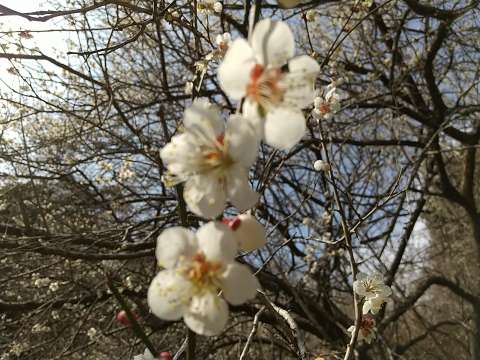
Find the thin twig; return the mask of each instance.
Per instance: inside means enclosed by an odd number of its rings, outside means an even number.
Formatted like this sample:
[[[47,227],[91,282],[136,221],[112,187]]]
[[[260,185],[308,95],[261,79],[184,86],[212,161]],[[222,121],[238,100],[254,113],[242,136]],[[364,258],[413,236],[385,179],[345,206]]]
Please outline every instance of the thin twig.
[[[239,360],[244,360],[248,352],[248,350],[252,342],[254,336],[258,328],[259,318],[261,314],[265,309],[265,306],[264,306],[260,308],[260,309],[255,315],[254,317],[251,331],[247,339],[247,341],[240,356]]]

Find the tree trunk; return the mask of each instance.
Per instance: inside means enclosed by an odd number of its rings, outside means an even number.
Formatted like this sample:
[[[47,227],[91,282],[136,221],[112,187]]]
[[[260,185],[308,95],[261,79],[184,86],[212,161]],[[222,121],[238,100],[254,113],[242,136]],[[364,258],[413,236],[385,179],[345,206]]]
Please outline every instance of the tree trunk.
[[[471,217],[473,222],[474,240],[474,246],[476,257],[473,273],[475,277],[474,281],[473,294],[480,298],[480,214],[475,214],[477,215]],[[472,360],[480,360],[480,304],[473,305],[473,332],[471,340],[471,348]]]

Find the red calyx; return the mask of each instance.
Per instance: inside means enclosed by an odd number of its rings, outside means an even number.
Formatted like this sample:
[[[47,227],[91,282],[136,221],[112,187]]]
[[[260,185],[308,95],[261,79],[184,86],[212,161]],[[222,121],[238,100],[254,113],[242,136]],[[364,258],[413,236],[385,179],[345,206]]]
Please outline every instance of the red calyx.
[[[224,218],[221,220],[223,224],[227,225],[233,231],[237,230],[241,223],[241,219],[237,216],[238,217],[230,218]]]
[[[160,353],[158,359],[161,360],[171,360],[172,358],[172,353],[168,351],[165,351]]]
[[[125,311],[126,310],[122,310],[118,312],[116,316],[116,320],[120,323],[125,326],[131,326],[131,323]],[[139,316],[135,313],[133,313],[134,316],[136,320],[138,320]]]

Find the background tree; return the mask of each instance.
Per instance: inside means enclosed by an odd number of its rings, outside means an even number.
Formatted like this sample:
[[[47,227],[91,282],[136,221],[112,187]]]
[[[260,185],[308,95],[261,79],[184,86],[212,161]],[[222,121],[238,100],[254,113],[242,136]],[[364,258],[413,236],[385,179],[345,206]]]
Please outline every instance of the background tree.
[[[157,320],[146,307],[146,289],[155,272],[155,239],[163,229],[183,223],[195,229],[203,220],[190,213],[182,220],[181,190],[165,186],[159,150],[180,130],[184,111],[193,97],[206,97],[229,115],[239,105],[231,102],[218,85],[216,70],[223,56],[215,37],[228,31],[234,38],[248,35],[249,22],[268,17],[286,20],[297,36],[297,52],[314,55],[322,68],[317,80],[319,99],[308,111],[308,134],[290,152],[281,152],[264,145],[251,174],[253,186],[263,195],[253,213],[268,227],[268,245],[262,249],[240,257],[256,271],[265,292],[250,303],[232,308],[234,316],[222,336],[211,338],[197,337],[195,351],[190,337],[189,358],[342,359],[351,334],[346,330],[353,324],[352,269],[383,273],[393,290],[392,300],[377,316],[377,342],[360,344],[348,355],[363,359],[451,359],[480,359],[480,224],[476,154],[480,138],[478,68],[479,42],[478,1],[305,1],[286,11],[274,1],[223,1],[221,11],[216,12],[209,1],[113,0],[99,1],[73,0],[46,4],[46,10],[22,13],[0,4],[0,15],[49,24],[49,30],[64,33],[68,50],[53,56],[32,42],[42,34],[28,28],[2,31],[0,56],[10,75],[2,74],[1,199],[1,242],[0,345],[5,359],[91,359],[130,358],[146,349],[137,332],[115,320],[121,296],[138,315],[140,324],[156,349],[178,352],[185,338],[184,324]],[[317,158],[327,161],[332,171],[316,172],[312,164]],[[334,84],[339,110],[325,96]],[[431,235],[414,237],[420,224],[426,223]]]

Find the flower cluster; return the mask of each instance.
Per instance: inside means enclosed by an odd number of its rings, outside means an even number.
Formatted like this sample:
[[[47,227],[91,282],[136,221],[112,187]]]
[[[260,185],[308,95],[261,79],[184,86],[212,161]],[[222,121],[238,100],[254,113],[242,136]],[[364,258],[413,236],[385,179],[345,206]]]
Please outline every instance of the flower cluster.
[[[315,93],[314,86],[319,67],[316,61],[308,56],[294,57],[294,37],[286,23],[265,19],[256,24],[250,40],[238,39],[230,43],[230,35],[224,35],[218,39],[219,47],[226,55],[218,70],[219,82],[225,93],[235,100],[242,101],[242,113],[231,115],[225,124],[218,109],[207,101],[195,100],[190,108],[185,111],[184,120],[184,132],[173,137],[170,143],[161,150],[161,158],[169,172],[163,177],[167,184],[173,185],[185,181],[185,200],[190,210],[199,216],[213,218],[221,214],[228,200],[240,211],[250,208],[258,201],[258,196],[250,187],[248,180],[248,170],[255,160],[261,138],[270,145],[279,149],[287,150],[300,141],[306,131],[306,122],[301,108],[311,105]]]
[[[370,343],[375,338],[376,322],[372,314],[377,314],[392,292],[390,287],[385,284],[382,275],[378,274],[367,275],[363,273],[359,273],[356,278],[353,284],[353,291],[357,294],[364,300],[361,319],[358,331],[358,340]],[[347,330],[353,334],[355,330],[355,326],[352,326]]]
[[[225,208],[229,203],[242,212],[255,206],[260,196],[250,187],[249,169],[255,162],[261,140],[278,149],[288,150],[300,141],[306,130],[306,121],[302,109],[311,105],[315,94],[314,84],[320,67],[313,58],[306,56],[294,57],[294,37],[286,23],[266,19],[257,23],[249,40],[241,39],[231,41],[229,33],[217,37],[218,48],[213,55],[196,63],[197,73],[204,75],[211,59],[223,60],[218,69],[219,82],[226,95],[241,102],[240,111],[223,120],[220,109],[205,100],[197,99],[185,110],[182,128],[159,153],[166,170],[162,180],[168,185],[184,184],[183,196],[189,210],[200,217],[213,219],[223,214]],[[232,218],[206,223],[195,233],[183,227],[174,227],[161,232],[157,242],[156,257],[162,269],[151,282],[147,297],[150,310],[161,319],[174,321],[182,318],[190,329],[198,334],[210,336],[219,334],[227,324],[229,312],[228,304],[239,305],[254,298],[260,285],[248,266],[234,261],[239,250],[252,251],[264,245],[266,241],[265,229],[252,215],[245,213]],[[197,2],[206,11],[213,7],[214,1]],[[185,90],[193,91],[193,81]]]

